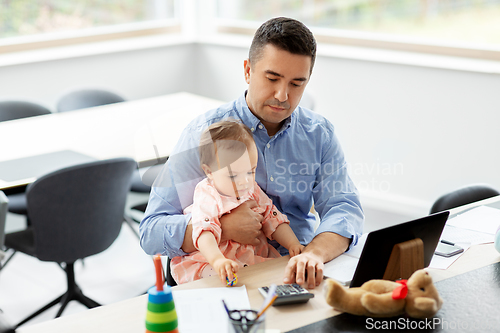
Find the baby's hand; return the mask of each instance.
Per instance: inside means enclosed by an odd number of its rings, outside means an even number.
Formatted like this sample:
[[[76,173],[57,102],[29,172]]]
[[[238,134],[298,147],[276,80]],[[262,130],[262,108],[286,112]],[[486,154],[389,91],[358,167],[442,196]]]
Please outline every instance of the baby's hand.
[[[289,251],[290,257],[293,257],[301,253],[303,249],[306,246],[304,246],[299,243],[295,245],[294,245],[289,248]]]
[[[226,284],[226,276],[230,281],[234,278],[233,273],[237,273],[239,269],[239,265],[234,261],[226,258],[222,258],[216,260],[213,265],[213,269],[216,271],[220,278],[223,283]]]

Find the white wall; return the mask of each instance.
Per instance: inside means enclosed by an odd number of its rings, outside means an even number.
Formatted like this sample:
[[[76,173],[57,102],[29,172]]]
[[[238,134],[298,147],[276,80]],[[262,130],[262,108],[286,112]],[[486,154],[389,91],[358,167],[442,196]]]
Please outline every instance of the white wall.
[[[500,190],[500,75],[487,74],[347,59],[319,55],[308,88],[316,101],[316,111],[326,116],[334,124],[351,167],[351,174],[363,194],[362,198],[367,205],[396,213],[417,216],[427,213],[433,201],[443,194],[470,183],[487,182]],[[201,82],[211,82],[199,88],[198,93],[228,101],[238,96],[244,88],[242,64],[247,54],[246,48],[224,46],[204,45],[202,51]]]
[[[84,87],[100,87],[116,91],[127,99],[136,99],[176,92],[192,90],[193,78],[196,74],[197,55],[195,51],[196,44],[181,44],[135,51],[122,52],[41,62],[35,63],[11,66],[0,66],[0,99],[29,99],[40,103],[54,111],[58,97],[68,91]]]
[[[362,198],[367,207],[384,212],[414,216],[426,214],[432,202],[442,194],[469,183],[486,182],[500,189],[500,155],[498,145],[500,141],[500,75],[373,62],[319,55],[308,89],[316,98],[316,111],[324,115],[334,123],[351,168],[351,174],[362,192]],[[14,66],[0,67],[0,98],[27,98],[38,101],[52,108],[61,93],[75,87],[96,85],[113,89],[130,99],[134,99],[180,91],[188,91],[228,102],[239,96],[246,87],[243,77],[243,61],[247,55],[247,47],[204,43],[174,45],[142,50]]]

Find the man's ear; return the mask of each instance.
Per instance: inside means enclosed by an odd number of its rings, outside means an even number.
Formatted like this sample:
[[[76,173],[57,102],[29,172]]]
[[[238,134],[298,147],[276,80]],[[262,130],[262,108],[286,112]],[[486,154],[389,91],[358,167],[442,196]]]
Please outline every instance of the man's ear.
[[[250,72],[251,70],[250,65],[250,61],[251,60],[247,59],[245,60],[244,61],[244,74],[246,83],[249,84],[250,82]]]
[[[209,166],[205,164],[201,164],[203,165],[201,166],[204,172],[209,179],[212,179],[213,178],[211,170]]]

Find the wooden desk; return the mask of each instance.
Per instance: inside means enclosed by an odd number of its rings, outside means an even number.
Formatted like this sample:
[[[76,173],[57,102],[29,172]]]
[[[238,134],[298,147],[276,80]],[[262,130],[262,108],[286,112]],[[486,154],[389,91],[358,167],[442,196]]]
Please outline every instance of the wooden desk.
[[[105,159],[117,157],[130,157],[139,162],[156,158],[155,145],[160,156],[168,156],[186,125],[196,116],[222,104],[222,102],[184,92],[73,111],[10,121],[0,122],[0,141],[2,145],[0,162],[66,150],[70,150],[98,159]],[[34,181],[34,177],[5,181],[0,174],[0,190],[25,185]]]
[[[121,302],[92,309],[81,313],[26,327],[19,328],[16,332],[23,333],[85,333],[90,332],[101,333],[132,333],[143,332],[147,302],[147,294]],[[323,296],[322,285],[321,285],[312,291],[316,296],[305,304],[280,307],[271,307],[266,314],[266,329],[279,329],[284,332],[307,325],[340,313],[327,305]],[[256,288],[273,283],[282,283],[283,274],[288,258],[288,256],[241,269],[239,276],[239,285],[246,285],[252,308],[259,308],[263,299]],[[446,271],[429,269],[435,281],[439,281],[486,265],[500,261],[500,256],[491,243],[472,247]],[[222,287],[218,277],[212,277],[175,287],[177,289],[187,289],[217,287]]]

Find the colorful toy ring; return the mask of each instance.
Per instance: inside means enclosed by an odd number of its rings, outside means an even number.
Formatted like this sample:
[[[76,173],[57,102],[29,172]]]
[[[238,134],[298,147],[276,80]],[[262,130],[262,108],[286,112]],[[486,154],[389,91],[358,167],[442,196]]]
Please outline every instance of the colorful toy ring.
[[[230,286],[231,287],[237,284],[238,280],[238,279],[237,275],[233,272],[233,275],[234,277],[230,282],[227,276],[226,279],[227,286]]]

